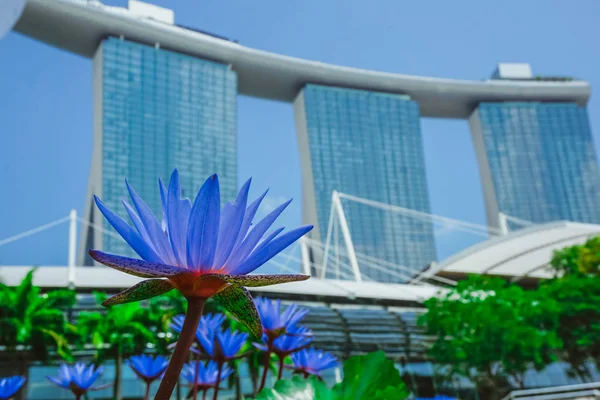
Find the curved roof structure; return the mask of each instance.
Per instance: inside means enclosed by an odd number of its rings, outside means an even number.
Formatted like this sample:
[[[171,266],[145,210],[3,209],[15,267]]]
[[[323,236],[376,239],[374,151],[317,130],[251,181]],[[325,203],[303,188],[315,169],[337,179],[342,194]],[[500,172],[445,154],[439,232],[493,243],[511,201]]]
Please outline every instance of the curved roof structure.
[[[582,106],[586,104],[590,94],[590,85],[584,81],[568,81],[564,82],[499,80],[472,81],[413,76],[352,68],[291,57],[246,47],[237,43],[174,25],[140,17],[123,8],[105,6],[96,1],[76,0],[30,0],[14,30],[52,45],[89,58],[93,56],[101,40],[109,36],[124,37],[130,40],[152,45],[157,43],[164,48],[231,65],[238,75],[239,94],[288,102],[292,102],[302,87],[309,83],[409,95],[413,99],[419,102],[421,115],[428,117],[467,118],[479,102],[492,101],[552,101],[575,102]]]
[[[452,278],[461,278],[468,274],[485,274],[512,277],[517,280],[527,277],[532,278],[549,278],[553,275],[546,269],[554,251],[569,246],[580,244],[592,237],[600,235],[600,225],[576,223],[565,221],[535,225],[511,233],[482,242],[463,251],[430,268],[424,276],[435,274]]]

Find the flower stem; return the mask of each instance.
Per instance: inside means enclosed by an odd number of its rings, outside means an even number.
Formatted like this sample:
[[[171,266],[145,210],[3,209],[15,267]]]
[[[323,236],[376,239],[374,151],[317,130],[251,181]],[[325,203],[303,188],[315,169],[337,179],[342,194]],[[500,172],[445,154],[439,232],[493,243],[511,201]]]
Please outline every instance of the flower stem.
[[[218,365],[218,373],[216,383],[213,394],[213,400],[217,400],[218,393],[221,380],[221,375],[223,363],[219,362]]]
[[[180,336],[168,366],[155,397],[155,400],[169,400],[176,384],[190,348],[195,338],[195,333],[201,317],[206,300],[205,298],[188,298],[188,308]]]
[[[199,365],[200,361],[200,355],[196,353],[195,361],[194,382],[192,391],[193,395],[193,400],[197,400],[198,388],[197,382],[198,382]]]
[[[144,398],[144,400],[149,400],[150,396],[151,384],[151,382],[146,382],[146,388]]]
[[[257,395],[263,389],[266,383],[266,380],[270,363],[270,358],[272,350],[273,344],[274,339],[269,336],[269,337],[267,341],[267,352],[265,353],[265,357],[263,373],[260,386],[257,392]]]
[[[282,374],[284,366],[284,358],[283,356],[279,356],[279,366],[278,375],[277,379],[279,380],[282,378]]]

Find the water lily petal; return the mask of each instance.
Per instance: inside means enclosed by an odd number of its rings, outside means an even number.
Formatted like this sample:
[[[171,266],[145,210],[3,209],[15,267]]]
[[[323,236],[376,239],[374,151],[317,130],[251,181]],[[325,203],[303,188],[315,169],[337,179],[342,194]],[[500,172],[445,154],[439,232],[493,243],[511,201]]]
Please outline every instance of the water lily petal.
[[[235,275],[213,274],[207,274],[202,276],[205,278],[213,277],[216,279],[220,279],[230,284],[249,287],[259,287],[291,282],[302,281],[309,279],[310,275],[288,274],[258,275]]]
[[[89,253],[92,258],[100,263],[123,272],[136,276],[146,278],[158,278],[172,276],[188,272],[184,268],[163,264],[146,262],[146,261],[110,254],[95,250],[90,250]]]
[[[220,217],[220,192],[218,179],[216,175],[212,175],[205,182],[200,189],[192,207],[187,233],[187,259],[188,267],[202,272],[208,270],[212,264],[214,257],[217,242]]]
[[[255,247],[254,252],[260,251],[261,249],[269,243],[280,233],[286,228],[282,227],[277,229],[268,235]]]
[[[119,216],[108,208],[97,196],[93,196],[95,201],[99,210],[100,210],[107,220],[115,229],[119,234],[141,258],[149,262],[156,263],[162,263],[163,261],[161,257],[156,253],[151,245],[145,241],[143,239],[138,232],[137,232]]]
[[[220,227],[217,247],[214,261],[212,264],[213,269],[217,270],[222,266],[229,257],[234,247],[242,224],[244,219],[251,180],[249,179],[243,186],[238,195],[235,201],[226,212],[224,207],[222,218],[220,222]]]
[[[248,290],[242,287],[232,285],[226,288],[214,296],[212,297],[237,319],[247,327],[253,335],[260,338],[262,333],[262,325],[256,307]]]
[[[244,239],[245,239],[249,229],[261,203],[264,198],[268,192],[267,190],[247,207],[244,215],[244,219],[237,238],[235,244],[234,249],[231,254],[237,253],[236,249],[238,249]]]
[[[167,197],[167,212],[166,216],[169,229],[169,236],[171,245],[178,265],[186,265],[186,238],[188,227],[188,222],[191,209],[191,203],[189,199],[181,199],[181,192],[179,175],[177,170],[175,169],[172,174],[170,179]]]
[[[152,247],[152,242],[142,222],[136,212],[133,208],[125,199],[120,199],[135,227],[140,235],[144,241]]]
[[[165,263],[172,265],[176,263],[168,238],[149,206],[144,202],[131,186],[127,180],[126,185],[135,208],[152,242],[154,248]]]
[[[290,200],[282,204],[270,213],[254,226],[254,227],[248,234],[246,238],[238,247],[227,262],[226,265],[236,266],[244,261],[256,246],[265,233],[284,210],[289,205],[292,200]]]
[[[243,275],[248,274],[262,265],[312,229],[314,226],[309,225],[294,229],[274,239],[266,245],[257,251],[253,252],[249,257],[230,273],[234,275]]]
[[[165,185],[161,179],[159,177],[159,187],[161,199],[161,206],[162,214],[161,227],[163,231],[164,232],[168,235],[169,233],[167,219],[167,189]]]
[[[46,377],[46,378],[53,383],[58,386],[64,388],[68,389],[69,387],[67,383],[66,385],[63,381],[53,377],[49,376]]]
[[[172,284],[168,280],[162,279],[147,279],[129,288],[106,300],[101,304],[104,306],[108,306],[144,300],[166,293],[174,288]]]

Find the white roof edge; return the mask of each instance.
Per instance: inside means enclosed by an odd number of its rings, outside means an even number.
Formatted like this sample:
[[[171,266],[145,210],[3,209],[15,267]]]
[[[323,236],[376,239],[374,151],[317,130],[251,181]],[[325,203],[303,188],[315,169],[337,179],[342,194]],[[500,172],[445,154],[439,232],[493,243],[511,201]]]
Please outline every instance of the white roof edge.
[[[467,118],[479,102],[490,101],[556,101],[575,102],[582,106],[586,105],[591,91],[589,83],[580,80],[563,82],[491,80],[474,81],[405,75],[346,67],[292,57],[246,47],[236,43],[176,26],[137,17],[125,9],[85,3],[72,0],[29,0],[21,17],[14,29],[23,34],[89,58],[93,56],[100,41],[109,36],[123,36],[128,39],[152,45],[159,42],[164,48],[229,64],[238,73],[239,93],[246,95],[283,101],[292,102],[300,89],[306,84],[310,83],[402,94],[408,95],[419,103],[422,115],[434,117]]]
[[[451,256],[437,264],[423,275],[425,277],[431,276],[448,269],[457,272],[452,270],[451,266],[455,265],[468,257],[499,245],[508,243],[537,233],[546,232],[556,229],[565,228],[565,235],[556,242],[567,241],[573,239],[573,233],[567,230],[570,228],[579,229],[585,232],[578,232],[576,236],[580,236],[600,234],[600,225],[591,224],[567,221],[556,221],[551,223],[537,224],[511,232],[507,235],[499,236],[481,242]],[[522,254],[506,254],[506,261]],[[541,243],[542,247],[552,246],[554,243],[550,242],[548,243]],[[492,271],[482,270],[478,273],[493,273]],[[533,247],[531,251],[537,250],[537,247]],[[493,266],[494,270],[499,266]],[[540,246],[539,242],[536,246]]]

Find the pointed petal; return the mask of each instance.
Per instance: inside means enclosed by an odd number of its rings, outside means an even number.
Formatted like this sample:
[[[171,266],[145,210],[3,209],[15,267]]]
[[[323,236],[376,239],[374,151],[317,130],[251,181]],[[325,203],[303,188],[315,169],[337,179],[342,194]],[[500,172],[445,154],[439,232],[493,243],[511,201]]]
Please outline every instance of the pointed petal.
[[[232,285],[226,288],[214,296],[212,297],[237,319],[247,327],[254,336],[260,338],[262,334],[262,325],[256,307],[248,290],[242,287]]]
[[[235,251],[246,237],[246,236],[254,218],[262,201],[269,191],[267,189],[262,195],[258,197],[255,201],[248,206],[245,212],[244,219],[237,238],[236,241],[233,252],[235,253]]]
[[[199,271],[206,271],[212,264],[214,257],[218,236],[220,213],[220,195],[218,178],[216,174],[209,177],[202,186],[195,200],[191,211],[187,234],[186,247],[187,245],[187,263],[189,268],[193,268]]]
[[[68,388],[68,385],[65,385],[64,382],[59,379],[49,376],[46,377],[46,378],[53,383],[58,386],[64,388]]]
[[[290,231],[274,239],[266,245],[257,251],[253,252],[248,258],[230,273],[236,275],[244,275],[253,271],[262,265],[312,229],[313,228],[310,224],[309,226],[303,226]]]
[[[168,238],[152,211],[149,207],[126,181],[126,185],[135,208],[152,242],[154,248],[165,264],[166,263],[172,265],[176,263]]]
[[[166,293],[174,288],[172,284],[168,280],[160,279],[147,279],[129,288],[106,300],[101,304],[104,306],[111,306],[113,305],[139,301],[148,299]]]
[[[229,257],[235,245],[242,223],[243,223],[251,180],[249,179],[243,186],[230,210],[227,214],[223,213],[219,232],[218,243],[214,262],[213,263],[213,269],[217,270],[222,266]]]
[[[167,189],[162,180],[159,177],[159,187],[161,199],[161,206],[162,214],[161,227],[164,233],[165,232],[168,236],[169,229],[168,231],[167,216]]]
[[[154,250],[151,244],[145,242],[141,236],[128,224],[120,217],[112,211],[96,196],[93,196],[98,208],[109,222],[133,250],[143,259],[149,262],[160,263],[163,261]]]
[[[148,235],[144,226],[138,215],[129,203],[124,199],[120,199],[134,225],[140,235],[145,242],[152,246],[152,242]]]
[[[234,275],[212,274],[207,274],[202,276],[204,279],[211,278],[219,279],[226,282],[234,285],[250,287],[258,287],[306,280],[311,277],[308,275],[284,274],[262,275]]]
[[[172,174],[170,179],[167,197],[167,214],[166,216],[169,228],[169,236],[171,245],[178,265],[186,265],[186,237],[191,206],[189,199],[181,199],[181,192],[179,175],[176,168]]]
[[[254,226],[254,227],[248,234],[246,238],[232,254],[226,265],[236,266],[244,261],[256,246],[265,233],[284,210],[289,205],[292,200],[290,200],[282,204],[270,213]]]
[[[95,250],[90,250],[89,253],[92,258],[100,263],[120,271],[136,276],[146,278],[156,278],[172,276],[188,272],[186,269],[179,267],[156,263],[152,263],[141,260],[109,254]]]
[[[105,384],[104,384],[89,388],[88,390],[91,391],[97,391],[105,389],[110,387],[114,385],[114,383],[110,382]]]
[[[268,235],[258,244],[254,250],[254,252],[260,251],[265,246],[271,242],[275,237],[285,229],[286,228],[282,227],[277,229]]]

